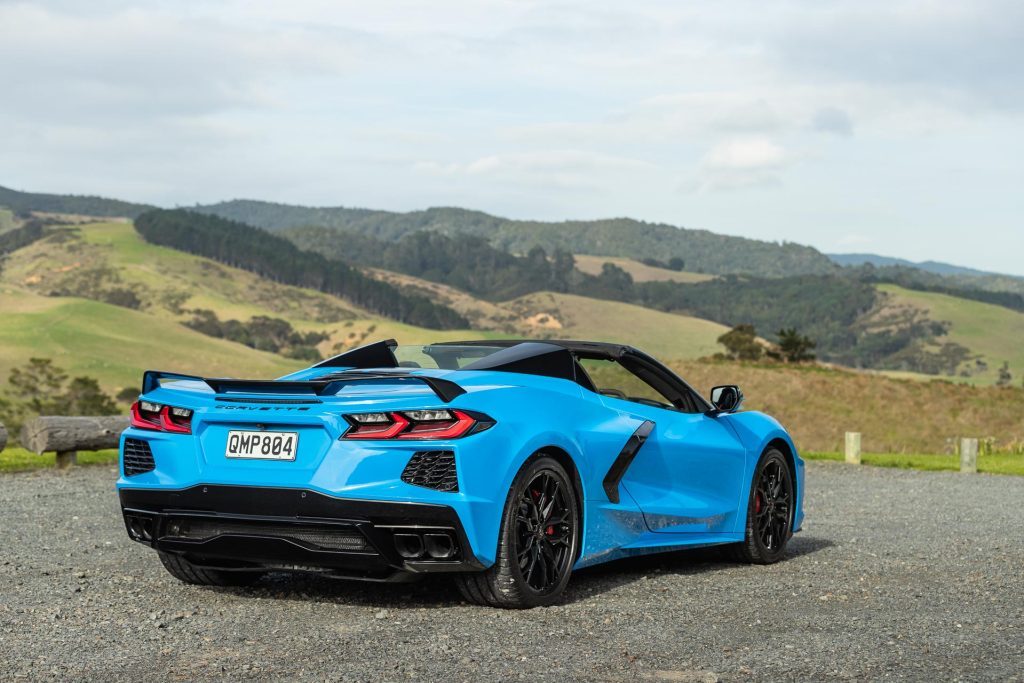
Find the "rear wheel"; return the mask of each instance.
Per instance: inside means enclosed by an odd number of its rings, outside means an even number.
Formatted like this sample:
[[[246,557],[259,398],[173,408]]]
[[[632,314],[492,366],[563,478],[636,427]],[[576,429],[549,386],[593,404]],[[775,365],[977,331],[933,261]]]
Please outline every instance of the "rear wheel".
[[[173,576],[183,582],[195,585],[228,587],[233,586],[237,587],[252,585],[261,578],[262,572],[238,571],[221,571],[199,567],[186,560],[182,556],[170,553],[158,552],[161,561],[168,572]]]
[[[549,605],[558,600],[569,579],[579,546],[579,518],[576,493],[566,470],[554,458],[540,457],[523,468],[513,482],[506,502],[500,531],[497,558],[493,566],[482,572],[456,575],[456,583],[464,597],[473,603],[498,607],[521,608]]]
[[[770,564],[779,561],[784,555],[786,546],[792,534],[792,522],[795,505],[795,489],[792,473],[785,457],[779,450],[772,448],[764,453],[756,470],[748,504],[745,538],[743,542],[729,547],[731,556],[738,561],[759,564]]]

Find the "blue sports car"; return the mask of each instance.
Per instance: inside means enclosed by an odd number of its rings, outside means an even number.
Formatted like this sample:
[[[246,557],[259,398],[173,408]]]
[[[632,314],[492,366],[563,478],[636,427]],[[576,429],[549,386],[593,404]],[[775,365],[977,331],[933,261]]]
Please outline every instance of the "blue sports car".
[[[383,581],[407,579],[432,572],[450,572],[466,600],[499,607],[530,607],[557,601],[573,570],[624,556],[721,544],[739,561],[766,564],[778,561],[803,518],[804,465],[789,435],[775,419],[757,412],[739,412],[744,397],[736,385],[714,387],[708,401],[660,362],[630,346],[578,341],[473,341],[402,347],[390,340],[357,348],[278,380],[211,379],[148,370],[121,444],[120,502],[129,537],[155,549],[168,572],[184,582],[206,585],[246,585],[270,571],[315,572],[328,577]]]

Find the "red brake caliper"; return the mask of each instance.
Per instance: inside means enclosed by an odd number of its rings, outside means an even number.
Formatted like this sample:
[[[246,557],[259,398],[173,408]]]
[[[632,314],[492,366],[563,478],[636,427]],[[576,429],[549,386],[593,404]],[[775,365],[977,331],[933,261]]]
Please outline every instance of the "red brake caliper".
[[[762,497],[760,492],[758,491],[755,496],[755,513],[760,513],[762,506]]]

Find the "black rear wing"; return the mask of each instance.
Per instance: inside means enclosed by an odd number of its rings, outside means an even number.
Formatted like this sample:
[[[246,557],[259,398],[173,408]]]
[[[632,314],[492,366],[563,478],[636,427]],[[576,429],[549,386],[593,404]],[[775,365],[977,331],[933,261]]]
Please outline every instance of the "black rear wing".
[[[163,380],[178,381],[193,381],[205,383],[217,394],[283,394],[287,395],[308,394],[319,396],[333,395],[345,386],[363,382],[418,382],[426,385],[446,404],[467,391],[452,381],[428,376],[411,374],[407,371],[369,372],[338,372],[311,380],[299,381],[279,380],[245,380],[225,378],[207,378],[168,372],[149,370],[144,373],[142,391],[147,393],[161,386]]]

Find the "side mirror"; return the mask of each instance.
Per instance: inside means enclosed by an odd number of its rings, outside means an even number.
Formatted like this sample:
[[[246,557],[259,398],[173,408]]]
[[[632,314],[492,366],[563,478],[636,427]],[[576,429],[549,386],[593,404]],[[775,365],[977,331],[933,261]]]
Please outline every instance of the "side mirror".
[[[738,411],[742,405],[744,398],[743,394],[738,385],[723,385],[712,388],[710,396],[712,404],[715,406],[716,412],[723,413],[730,413]]]

